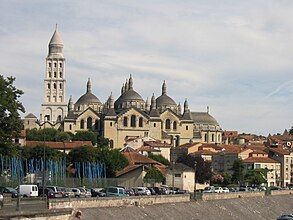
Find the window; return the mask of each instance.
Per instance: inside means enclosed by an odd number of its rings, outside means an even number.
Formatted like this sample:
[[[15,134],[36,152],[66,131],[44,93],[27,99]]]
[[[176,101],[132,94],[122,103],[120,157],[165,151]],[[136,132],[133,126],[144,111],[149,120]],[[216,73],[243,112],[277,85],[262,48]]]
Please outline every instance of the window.
[[[173,123],[173,130],[177,130],[177,122],[175,120]]]
[[[110,142],[109,145],[110,143],[110,148],[113,148],[114,144],[113,140],[108,141]]]
[[[80,129],[84,129],[84,120],[82,119],[80,123]]]
[[[153,126],[156,127],[156,123],[154,123]]]
[[[260,164],[255,164],[255,169],[260,169],[261,168]]]
[[[131,121],[130,126],[132,127],[136,127],[136,116],[134,115],[131,116]]]
[[[111,128],[113,125],[113,123],[111,121],[110,124]]]
[[[54,89],[56,89],[56,83],[53,84]]]
[[[47,84],[47,88],[50,89],[50,84]]]
[[[57,67],[57,63],[55,61],[54,63],[54,67]]]
[[[171,122],[170,119],[166,119],[165,125],[165,129],[170,129],[171,125],[170,126]]]
[[[48,63],[49,67],[51,67],[51,63]]]
[[[91,130],[92,128],[92,119],[90,116],[87,120],[87,129]]]
[[[62,78],[62,72],[60,72],[59,75],[60,78]]]
[[[181,178],[181,174],[179,173],[175,173],[174,175],[175,179],[177,176],[177,178]]]
[[[188,130],[188,126],[186,126],[186,130]]]
[[[214,134],[212,134],[212,142],[214,142]]]
[[[141,116],[139,119],[139,127],[143,127],[143,118]]]
[[[52,76],[50,71],[49,74],[49,78],[53,77]]]
[[[59,63],[59,67],[62,68],[62,63]]]
[[[128,125],[128,119],[129,118],[125,117],[123,119],[123,126],[127,127]]]
[[[95,120],[95,130],[98,131],[100,126],[99,124],[99,120]]]
[[[61,90],[62,88],[62,84],[60,82],[59,87]]]
[[[69,128],[69,130],[72,130],[72,125],[70,123]]]
[[[58,77],[57,76],[57,73],[55,71],[54,73],[54,78]]]
[[[205,142],[209,141],[208,140],[208,136],[209,135],[205,134],[204,139]]]
[[[61,115],[60,114],[57,118],[57,122],[58,120],[60,123],[61,119]]]

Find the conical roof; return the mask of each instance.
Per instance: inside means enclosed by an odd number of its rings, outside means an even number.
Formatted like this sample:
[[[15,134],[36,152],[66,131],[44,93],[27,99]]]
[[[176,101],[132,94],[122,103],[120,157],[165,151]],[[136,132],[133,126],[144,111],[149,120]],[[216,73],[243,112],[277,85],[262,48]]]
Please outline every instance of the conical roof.
[[[49,43],[49,45],[63,45],[63,42],[57,28],[57,25],[54,33]]]

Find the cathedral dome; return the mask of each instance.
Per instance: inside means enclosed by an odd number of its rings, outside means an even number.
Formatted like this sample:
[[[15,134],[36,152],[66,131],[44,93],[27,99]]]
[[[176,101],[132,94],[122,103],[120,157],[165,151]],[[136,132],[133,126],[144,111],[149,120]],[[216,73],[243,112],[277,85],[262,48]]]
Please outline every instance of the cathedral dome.
[[[210,125],[215,126],[219,126],[219,125],[215,118],[210,115],[209,113],[205,112],[191,112],[191,117],[195,124]]]
[[[80,106],[87,106],[95,104],[102,105],[102,104],[98,98],[93,94],[92,95],[91,88],[91,82],[89,78],[87,84],[87,89],[85,94],[80,97],[77,101],[74,106],[78,108]]]
[[[132,89],[131,89],[127,91],[122,94],[115,102],[115,107],[117,107],[124,103],[125,102],[137,101],[141,101],[144,102],[144,101],[140,95],[135,91]]]
[[[167,95],[165,94],[164,94],[160,96],[156,99],[156,104],[159,109],[159,107],[168,106],[177,106],[177,105],[173,99]]]

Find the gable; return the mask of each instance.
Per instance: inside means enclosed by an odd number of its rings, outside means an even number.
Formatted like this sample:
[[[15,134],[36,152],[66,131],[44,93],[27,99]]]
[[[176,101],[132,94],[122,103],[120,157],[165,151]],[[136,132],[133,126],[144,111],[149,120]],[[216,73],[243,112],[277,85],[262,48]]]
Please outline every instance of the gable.
[[[143,120],[148,120],[148,118],[146,114],[142,112],[137,109],[132,107],[133,108],[130,108],[118,115],[118,119],[125,117],[132,117],[130,116],[134,115],[138,117],[142,117],[145,119]]]
[[[173,121],[180,121],[180,117],[175,113],[171,110],[170,109],[166,109],[163,113],[161,113],[160,117],[162,121],[166,120],[167,118]]]
[[[85,119],[89,117],[93,117],[91,118],[96,119],[100,120],[100,119],[99,115],[91,108],[89,107],[77,116],[77,120]]]

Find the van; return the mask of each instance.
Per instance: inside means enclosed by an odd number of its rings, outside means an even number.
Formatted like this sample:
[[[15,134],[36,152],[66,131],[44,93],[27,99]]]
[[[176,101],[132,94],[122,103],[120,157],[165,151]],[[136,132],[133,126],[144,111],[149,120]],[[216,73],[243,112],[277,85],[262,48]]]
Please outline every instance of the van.
[[[38,195],[38,186],[36,185],[19,185],[19,192],[21,196],[26,197],[37,197]]]
[[[124,189],[120,187],[108,187],[106,190],[106,196],[109,197],[114,197],[112,196],[116,197],[114,196],[119,197],[123,197],[128,195],[126,194]]]

